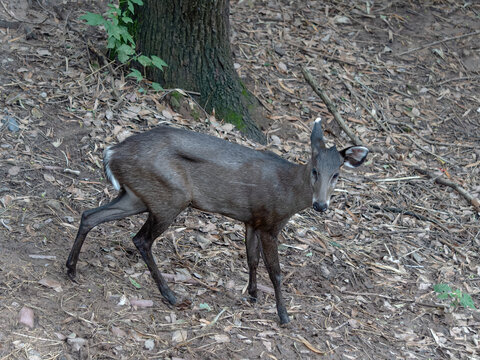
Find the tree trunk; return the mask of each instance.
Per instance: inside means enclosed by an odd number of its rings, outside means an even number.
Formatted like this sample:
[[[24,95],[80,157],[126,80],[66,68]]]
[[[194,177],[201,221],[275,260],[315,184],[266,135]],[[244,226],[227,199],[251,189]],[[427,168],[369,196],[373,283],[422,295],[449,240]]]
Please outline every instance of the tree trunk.
[[[264,143],[265,137],[256,124],[254,118],[260,114],[258,100],[247,90],[234,69],[229,40],[229,0],[179,0],[175,1],[161,0],[144,0],[144,5],[138,8],[137,48],[139,52],[145,55],[155,55],[163,59],[168,65],[162,72],[153,67],[147,68],[147,77],[162,84],[166,89],[176,87],[200,93],[199,102],[209,113],[214,109],[217,117],[233,124],[252,139]]]

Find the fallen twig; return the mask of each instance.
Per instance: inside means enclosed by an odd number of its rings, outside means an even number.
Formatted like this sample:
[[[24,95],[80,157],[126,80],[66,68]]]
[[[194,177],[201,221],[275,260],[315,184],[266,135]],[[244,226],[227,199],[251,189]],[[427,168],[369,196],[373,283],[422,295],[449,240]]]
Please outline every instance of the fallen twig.
[[[338,112],[335,105],[331,101],[327,95],[320,88],[309,71],[305,68],[301,66],[301,70],[305,78],[305,79],[312,88],[314,92],[318,94],[324,102],[329,110],[332,114],[337,122],[354,143],[356,145],[363,145],[361,140],[357,137],[347,125],[341,116]]]
[[[463,188],[458,184],[450,180],[441,177],[436,175],[437,174],[432,173],[425,169],[421,168],[416,165],[412,164],[405,164],[412,167],[418,172],[427,176],[432,179],[434,179],[436,183],[447,186],[451,187],[461,195],[474,207],[476,211],[480,213],[480,201]]]
[[[370,110],[368,106],[361,100],[360,96],[358,96],[352,87],[347,81],[343,80],[342,81],[345,86],[356,99],[359,104],[363,107],[376,123],[382,128],[385,133],[388,133],[389,131],[386,126],[378,117],[376,113],[375,109]]]
[[[414,304],[427,307],[442,308],[444,309],[449,307],[447,305],[436,303],[428,303],[420,302],[415,299],[402,298],[398,298],[382,294],[374,293],[360,292],[356,292],[345,290],[338,290],[343,294],[345,294],[357,296],[368,296],[384,298],[390,300],[402,302],[407,302],[414,303]]]
[[[426,44],[416,48],[410,49],[401,53],[397,54],[397,56],[408,54],[412,52],[436,45],[445,42],[462,38],[476,35],[480,34],[480,31],[476,31],[471,33],[470,33],[452,37],[445,38],[441,40]]]
[[[396,213],[404,215],[406,215],[414,217],[419,220],[424,221],[432,222],[443,230],[448,232],[448,229],[444,226],[440,224],[437,220],[433,219],[431,219],[422,215],[416,213],[412,211],[395,207],[382,207],[372,204],[370,204],[371,207],[375,209],[387,212]]]

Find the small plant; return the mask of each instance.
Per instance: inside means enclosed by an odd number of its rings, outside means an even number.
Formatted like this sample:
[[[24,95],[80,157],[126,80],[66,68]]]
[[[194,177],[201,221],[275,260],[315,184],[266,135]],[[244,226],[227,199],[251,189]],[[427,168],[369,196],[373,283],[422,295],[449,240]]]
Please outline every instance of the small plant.
[[[452,299],[451,306],[456,307],[461,306],[470,308],[475,309],[473,300],[469,294],[465,293],[458,289],[454,290],[447,284],[436,284],[433,288],[437,295],[439,299]]]
[[[142,65],[144,69],[149,66],[154,66],[161,70],[168,65],[163,60],[156,56],[152,55],[150,57],[136,53],[136,46],[134,38],[134,34],[136,26],[133,20],[135,5],[142,6],[143,0],[120,0],[120,6],[117,6],[111,2],[107,5],[108,9],[104,14],[101,14],[88,12],[80,17],[81,20],[85,20],[89,26],[103,26],[108,36],[107,43],[107,47],[110,51],[111,57],[117,57],[122,64],[126,64],[135,61]],[[139,82],[145,78],[142,73],[136,69],[132,69],[126,77],[134,77]],[[152,82],[151,86],[155,91],[164,90],[159,83]]]

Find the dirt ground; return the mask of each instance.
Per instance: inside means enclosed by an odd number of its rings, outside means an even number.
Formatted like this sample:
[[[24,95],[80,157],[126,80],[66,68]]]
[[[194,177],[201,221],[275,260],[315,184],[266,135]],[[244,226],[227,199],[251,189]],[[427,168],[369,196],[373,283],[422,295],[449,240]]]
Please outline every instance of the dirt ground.
[[[186,210],[154,245],[154,254],[173,291],[191,301],[178,309],[165,304],[131,239],[144,220],[144,215],[100,226],[90,233],[80,255],[76,284],[67,278],[65,264],[83,211],[107,202],[116,192],[104,177],[101,160],[103,147],[161,123],[170,123],[254,146],[222,121],[195,115],[189,104],[176,108],[165,94],[140,93],[135,82],[125,80],[116,64],[106,65],[94,50],[101,52],[105,35],[77,20],[86,10],[95,11],[105,4],[92,1],[1,1],[0,16],[0,345],[0,359],[316,359],[480,359],[480,313],[463,302],[470,296],[476,307],[480,306],[479,211],[474,205],[480,194],[480,11],[479,2],[447,1],[232,1],[232,45],[237,71],[267,109],[269,149],[296,163],[308,160],[310,123],[319,115],[325,119],[326,139],[340,148],[351,143],[319,97],[305,81],[299,68],[304,65],[335,104],[349,127],[372,149],[366,164],[356,171],[343,171],[329,212],[320,215],[309,209],[293,217],[281,234],[280,256],[283,275],[283,290],[291,320],[286,327],[279,326],[271,284],[263,264],[259,270],[260,298],[255,306],[246,301],[248,276],[242,224],[214,214]],[[463,301],[439,298],[432,286],[446,283]],[[437,183],[443,179],[457,185],[457,189]],[[473,196],[473,203],[460,194],[462,190]]]

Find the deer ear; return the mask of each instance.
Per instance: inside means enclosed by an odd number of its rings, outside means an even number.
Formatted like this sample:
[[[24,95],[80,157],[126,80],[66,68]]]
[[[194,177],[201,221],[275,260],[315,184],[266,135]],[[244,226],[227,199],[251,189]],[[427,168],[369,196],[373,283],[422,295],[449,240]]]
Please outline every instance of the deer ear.
[[[319,117],[315,120],[310,139],[312,139],[311,140],[312,155],[314,156],[320,152],[320,149],[325,149],[325,145],[323,137],[323,132],[321,126],[321,118]]]
[[[352,146],[347,148],[340,151],[340,155],[344,158],[344,165],[351,168],[355,168],[361,165],[365,160],[369,151],[366,147],[360,146]]]

